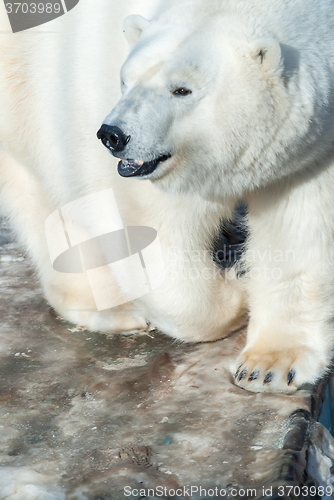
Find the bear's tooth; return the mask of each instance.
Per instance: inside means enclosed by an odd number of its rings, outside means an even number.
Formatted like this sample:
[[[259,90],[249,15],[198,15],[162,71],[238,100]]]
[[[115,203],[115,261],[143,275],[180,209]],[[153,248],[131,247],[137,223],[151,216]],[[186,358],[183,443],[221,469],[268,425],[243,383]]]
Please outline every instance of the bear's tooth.
[[[140,163],[138,164],[143,165],[144,163],[144,161],[138,160],[137,159],[137,163]]]

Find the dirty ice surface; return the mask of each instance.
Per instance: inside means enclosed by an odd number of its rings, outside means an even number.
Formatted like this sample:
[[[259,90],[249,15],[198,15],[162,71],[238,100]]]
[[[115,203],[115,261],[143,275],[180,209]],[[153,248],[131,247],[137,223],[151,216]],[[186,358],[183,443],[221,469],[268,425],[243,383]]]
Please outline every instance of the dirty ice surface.
[[[309,393],[303,391],[293,396],[262,395],[249,393],[232,385],[228,367],[246,341],[242,332],[219,342],[194,345],[180,344],[158,332],[146,334],[108,336],[83,330],[65,322],[57,316],[45,301],[31,266],[16,243],[11,242],[7,222],[2,220],[0,230],[0,352],[1,359],[0,396],[0,500],[113,500],[124,499],[124,486],[147,488],[198,485],[204,488],[258,485],[268,481],[277,457],[286,419],[296,408],[310,408]]]

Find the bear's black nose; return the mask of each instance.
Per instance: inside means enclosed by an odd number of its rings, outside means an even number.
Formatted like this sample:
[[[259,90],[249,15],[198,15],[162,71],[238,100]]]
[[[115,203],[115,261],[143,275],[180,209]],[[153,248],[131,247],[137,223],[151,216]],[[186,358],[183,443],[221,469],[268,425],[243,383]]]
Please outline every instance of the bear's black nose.
[[[98,139],[101,139],[102,143],[112,152],[119,152],[124,150],[126,146],[130,139],[130,136],[126,136],[119,127],[103,124],[97,134]]]

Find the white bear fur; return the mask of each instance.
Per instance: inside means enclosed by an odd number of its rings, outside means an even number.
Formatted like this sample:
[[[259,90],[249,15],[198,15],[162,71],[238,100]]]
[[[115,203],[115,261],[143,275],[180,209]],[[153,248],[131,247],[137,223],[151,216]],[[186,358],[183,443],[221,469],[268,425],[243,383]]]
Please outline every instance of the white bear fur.
[[[250,316],[247,344],[233,367],[238,385],[253,391],[292,392],[305,383],[313,383],[326,373],[331,362],[334,338],[333,314],[334,184],[334,0],[325,0],[315,3],[311,0],[211,0],[180,0],[161,4],[161,9],[149,24],[130,18],[125,25],[125,34],[131,33],[131,22],[135,21],[137,38],[127,37],[132,49],[122,69],[123,96],[105,120],[106,125],[119,125],[131,139],[122,157],[148,161],[168,152],[173,154],[150,175],[151,181],[163,191],[175,195],[200,194],[204,203],[218,202],[227,210],[242,198],[248,203],[250,236],[244,262],[247,272],[244,279]],[[191,90],[187,97],[176,97],[173,93],[179,86]]]
[[[163,193],[149,181],[125,180],[116,173],[116,162],[96,138],[96,133],[109,109],[120,97],[119,71],[128,51],[122,25],[124,18],[135,11],[148,16],[155,2],[148,0],[120,2],[116,0],[80,0],[79,4],[67,14],[47,24],[13,35],[4,9],[0,9],[0,194],[1,211],[11,218],[13,227],[36,267],[48,301],[66,319],[89,329],[110,332],[145,330],[148,322],[171,336],[188,341],[216,340],[241,327],[246,321],[245,294],[234,272],[221,273],[213,262],[208,250],[220,219],[231,212],[215,202],[203,202],[197,194],[172,196]],[[47,248],[45,234],[45,220],[57,208],[73,200],[109,187],[113,189],[125,225],[147,225],[157,229],[164,254],[167,260],[170,250],[180,257],[162,286],[141,299],[110,310],[97,312],[86,275],[62,274],[53,270]],[[122,284],[115,279],[115,294],[119,293]],[[191,263],[187,259],[195,253],[202,255]]]

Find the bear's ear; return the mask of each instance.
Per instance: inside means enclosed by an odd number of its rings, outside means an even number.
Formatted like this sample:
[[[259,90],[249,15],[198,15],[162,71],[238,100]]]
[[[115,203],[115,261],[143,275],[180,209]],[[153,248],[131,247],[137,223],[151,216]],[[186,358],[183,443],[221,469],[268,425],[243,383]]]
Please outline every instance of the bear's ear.
[[[254,59],[258,60],[261,65],[265,71],[269,71],[274,70],[278,67],[281,59],[281,48],[279,43],[274,39],[265,38],[261,38],[254,41],[250,43],[249,48],[250,46],[251,55]]]
[[[138,41],[142,33],[149,25],[150,21],[139,15],[131,15],[126,17],[123,24],[123,29],[127,40],[131,48],[137,41]]]

